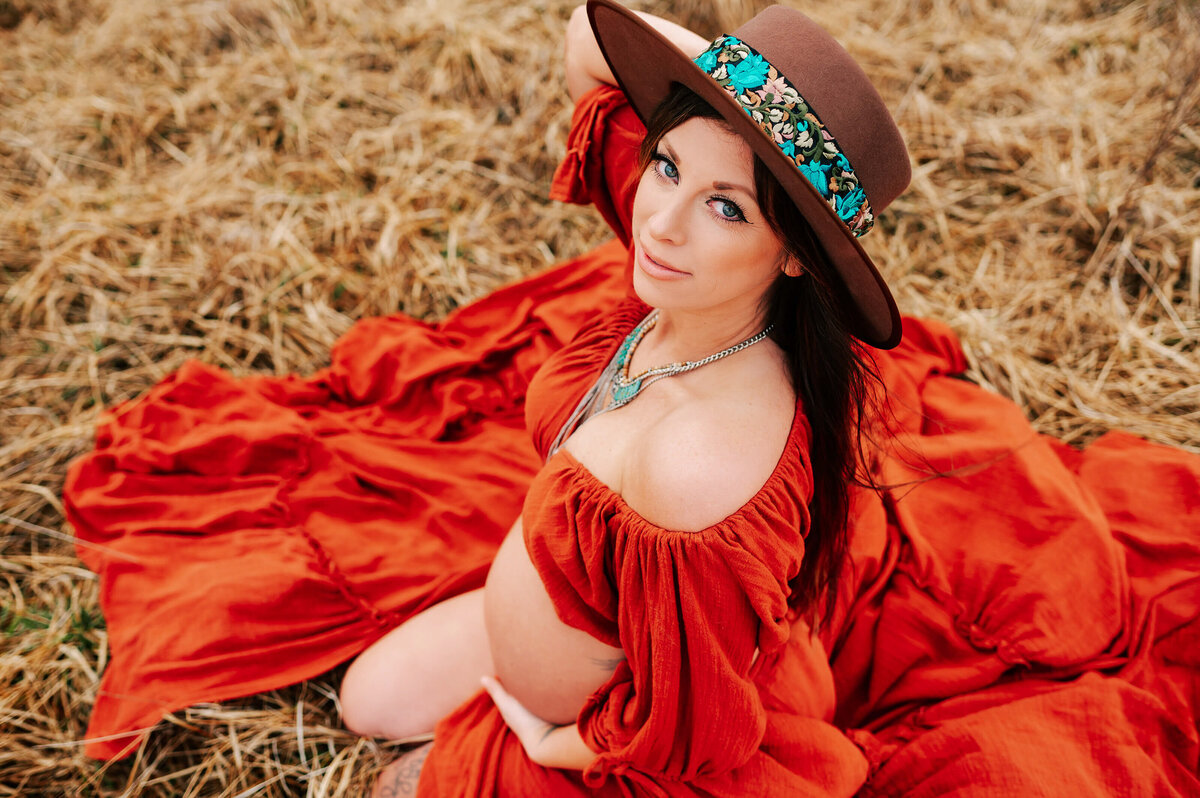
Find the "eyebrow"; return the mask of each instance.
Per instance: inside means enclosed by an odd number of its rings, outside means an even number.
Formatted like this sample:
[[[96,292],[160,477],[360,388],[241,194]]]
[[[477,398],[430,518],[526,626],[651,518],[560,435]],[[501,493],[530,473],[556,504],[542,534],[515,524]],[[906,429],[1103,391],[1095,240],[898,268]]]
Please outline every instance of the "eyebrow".
[[[741,192],[751,197],[755,197],[755,193],[744,187],[738,184],[727,183],[723,182],[714,182],[713,187],[719,190],[728,191],[732,190]]]
[[[756,193],[741,185],[733,183],[714,181],[713,188],[723,191],[739,191],[752,198],[756,198]],[[680,162],[677,154],[664,135],[660,140],[661,145],[670,159],[679,167]]]
[[[666,139],[665,134],[660,140],[660,142],[667,154],[676,165],[680,164],[677,154]]]

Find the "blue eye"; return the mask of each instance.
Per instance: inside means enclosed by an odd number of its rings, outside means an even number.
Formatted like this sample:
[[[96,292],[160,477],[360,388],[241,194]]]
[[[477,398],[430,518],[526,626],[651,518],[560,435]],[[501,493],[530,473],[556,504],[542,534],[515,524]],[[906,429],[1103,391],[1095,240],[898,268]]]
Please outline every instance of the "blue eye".
[[[722,219],[730,221],[745,221],[745,217],[740,208],[734,202],[721,198],[713,198],[712,203],[715,203],[715,210],[718,216]]]
[[[678,170],[674,163],[664,155],[660,153],[656,153],[653,158],[654,163],[653,167],[661,176],[673,181],[678,178]]]
[[[740,207],[733,201],[720,196],[711,196],[706,202],[719,220],[730,222],[747,222],[746,218]],[[650,167],[659,179],[675,184],[679,178],[679,170],[670,158],[662,152],[656,152],[652,157]]]

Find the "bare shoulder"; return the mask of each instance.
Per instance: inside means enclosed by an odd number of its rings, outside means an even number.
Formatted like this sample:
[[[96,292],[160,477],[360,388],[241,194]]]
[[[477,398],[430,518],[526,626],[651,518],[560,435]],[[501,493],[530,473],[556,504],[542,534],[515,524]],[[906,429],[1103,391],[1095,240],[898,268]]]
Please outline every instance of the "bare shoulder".
[[[657,526],[678,531],[698,531],[713,526],[738,510],[757,494],[774,471],[786,446],[796,409],[795,397],[784,382],[768,386],[748,385],[684,403],[664,417],[639,441],[627,461],[627,472],[622,480],[624,501],[641,516]]]

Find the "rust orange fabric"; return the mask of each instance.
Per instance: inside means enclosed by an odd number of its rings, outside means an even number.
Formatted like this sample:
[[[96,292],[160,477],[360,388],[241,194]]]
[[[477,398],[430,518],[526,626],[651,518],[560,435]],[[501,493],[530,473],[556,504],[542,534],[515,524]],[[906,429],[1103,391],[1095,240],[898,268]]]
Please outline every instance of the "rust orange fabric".
[[[392,626],[434,602],[480,585],[499,539],[523,508],[531,553],[563,620],[626,649],[629,659],[580,714],[580,727],[598,759],[585,773],[546,770],[531,763],[483,693],[442,721],[420,785],[423,795],[1147,795],[1200,795],[1200,457],[1114,432],[1079,451],[1035,432],[1015,405],[960,378],[966,361],[954,335],[940,323],[906,319],[902,346],[876,355],[891,411],[872,428],[886,491],[854,495],[851,558],[834,615],[815,632],[779,621],[780,581],[800,560],[806,520],[799,501],[809,488],[802,414],[777,473],[743,512],[694,539],[649,527],[568,456],[557,455],[541,473],[542,454],[581,394],[643,308],[628,296],[628,222],[642,127],[618,91],[600,88],[579,104],[553,193],[561,200],[595,203],[619,241],[484,298],[431,326],[400,316],[360,321],[334,349],[330,367],[309,377],[234,379],[214,368],[191,363],[143,397],[106,414],[93,452],[73,464],[64,495],[84,561],[98,573],[112,651],[91,718],[89,754],[106,759],[128,753],[164,712],[286,685],[344,662]],[[748,672],[739,665],[756,645],[765,653]]]

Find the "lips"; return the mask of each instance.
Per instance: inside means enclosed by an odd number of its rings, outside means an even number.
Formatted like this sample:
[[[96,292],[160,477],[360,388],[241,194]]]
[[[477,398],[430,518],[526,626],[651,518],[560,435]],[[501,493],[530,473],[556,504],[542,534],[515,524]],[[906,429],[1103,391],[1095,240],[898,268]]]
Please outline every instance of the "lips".
[[[675,279],[690,276],[689,273],[671,266],[651,256],[644,247],[638,246],[638,260],[641,267],[649,276],[665,279]]]

